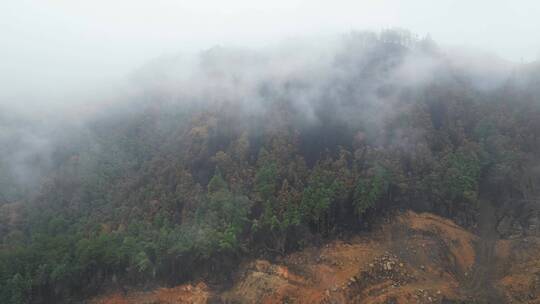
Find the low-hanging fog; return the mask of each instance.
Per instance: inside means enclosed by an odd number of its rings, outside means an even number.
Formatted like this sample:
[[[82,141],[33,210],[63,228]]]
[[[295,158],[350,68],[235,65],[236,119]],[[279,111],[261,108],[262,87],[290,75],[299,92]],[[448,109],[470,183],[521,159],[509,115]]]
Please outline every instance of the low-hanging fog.
[[[87,100],[97,97],[125,80],[126,75],[142,64],[162,55],[180,52],[193,53],[216,46],[263,47],[287,39],[310,36],[330,36],[354,30],[376,30],[395,27],[406,28],[422,36],[429,34],[440,44],[482,50],[514,62],[537,60],[540,49],[536,36],[540,29],[540,22],[537,17],[540,13],[540,4],[532,0],[508,2],[449,0],[440,1],[416,0],[406,2],[394,0],[372,1],[274,1],[263,3],[237,0],[218,5],[211,1],[173,1],[167,0],[151,1],[64,1],[7,0],[2,2],[0,12],[0,81],[2,85],[0,92],[1,105],[27,104],[31,101],[37,103],[73,103],[77,100]]]
[[[54,153],[85,130],[85,124],[97,115],[124,115],[126,108],[137,112],[137,103],[158,100],[194,107],[205,107],[224,102],[237,104],[246,116],[263,115],[269,99],[289,99],[300,114],[299,121],[303,128],[332,123],[337,129],[358,120],[369,121],[375,126],[400,111],[395,101],[403,98],[403,90],[419,87],[458,75],[477,90],[488,91],[498,88],[524,64],[535,60],[540,44],[534,34],[540,31],[540,21],[533,17],[540,12],[540,5],[533,1],[521,1],[511,4],[477,1],[473,4],[466,1],[410,1],[406,3],[388,0],[332,3],[293,1],[271,2],[262,7],[243,1],[233,1],[219,7],[208,1],[189,3],[169,1],[117,1],[113,3],[102,1],[9,1],[2,4],[0,33],[2,44],[0,56],[1,160],[4,201],[21,197],[14,194],[37,189],[41,179],[55,164]],[[382,49],[373,41],[379,32],[382,40],[402,39],[384,30],[396,26],[405,27],[408,51]],[[390,61],[372,66],[377,60]]]
[[[448,270],[470,294],[489,303],[502,303],[492,268],[497,239],[520,241],[510,250],[537,252],[524,238],[540,235],[540,37],[540,3],[531,0],[503,1],[426,0],[336,1],[277,0],[258,3],[247,1],[129,1],[5,0],[0,6],[0,303],[75,303],[107,291],[169,286],[201,280],[211,286],[229,286],[241,262],[247,258],[272,258],[371,229],[381,218],[407,210],[433,213],[478,236],[473,250],[452,239],[452,244],[469,254],[473,267],[456,268],[453,250],[439,244],[444,255],[430,254]],[[537,285],[538,271],[534,267],[526,270]]]
[[[417,87],[445,76],[448,68],[463,72],[474,87],[483,90],[491,90],[502,84],[521,63],[536,60],[540,47],[540,40],[534,40],[540,29],[540,21],[533,16],[540,14],[540,5],[533,1],[517,1],[510,4],[487,1],[407,1],[388,1],[342,1],[327,3],[316,1],[274,1],[261,6],[245,1],[234,1],[218,6],[211,2],[139,1],[7,1],[2,4],[0,35],[2,43],[0,50],[0,91],[2,158],[2,170],[9,170],[9,183],[30,188],[35,187],[44,170],[52,165],[51,155],[68,131],[83,129],[84,121],[101,109],[109,110],[127,101],[156,98],[201,106],[223,101],[243,104],[243,112],[256,113],[264,110],[264,98],[268,96],[291,99],[307,123],[315,123],[327,109],[322,104],[338,105],[333,115],[344,121],[361,118],[376,121],[395,112],[392,101],[401,96],[381,96],[377,91],[384,87]],[[397,26],[411,30],[412,50],[392,66],[392,73],[366,70],[371,76],[353,92],[343,95],[343,83],[358,78],[356,66],[370,63],[378,52],[354,39],[366,29],[376,32]],[[370,109],[347,106],[347,98],[371,99]],[[438,50],[429,53],[418,45]],[[354,70],[348,70],[346,64],[355,66]]]

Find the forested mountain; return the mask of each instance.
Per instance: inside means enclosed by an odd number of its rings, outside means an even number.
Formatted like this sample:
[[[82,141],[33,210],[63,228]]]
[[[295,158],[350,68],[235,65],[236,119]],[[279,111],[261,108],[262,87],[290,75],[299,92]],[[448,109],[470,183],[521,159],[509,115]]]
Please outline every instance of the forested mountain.
[[[0,303],[45,303],[76,302],[107,287],[143,286],[175,284],[200,277],[219,284],[226,283],[239,261],[247,257],[272,257],[370,228],[370,219],[396,209],[431,211],[475,230],[480,202],[487,199],[499,210],[531,208],[540,196],[540,69],[539,65],[514,65],[488,58],[483,66],[470,67],[464,58],[438,47],[430,38],[420,39],[405,31],[374,33],[351,33],[332,42],[279,48],[268,51],[215,48],[203,52],[187,65],[178,57],[162,58],[140,69],[133,77],[140,89],[119,103],[105,103],[77,122],[22,121],[8,114],[0,114]]]

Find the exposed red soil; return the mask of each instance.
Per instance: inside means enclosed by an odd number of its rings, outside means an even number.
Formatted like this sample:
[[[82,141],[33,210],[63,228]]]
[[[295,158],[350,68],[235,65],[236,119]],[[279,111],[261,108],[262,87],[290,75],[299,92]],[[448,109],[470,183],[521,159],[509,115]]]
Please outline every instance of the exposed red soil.
[[[131,292],[126,295],[118,293],[113,294],[97,298],[90,302],[92,304],[204,304],[208,302],[210,295],[208,288],[203,282],[196,285],[189,284],[177,286],[173,288],[160,288],[150,292]]]
[[[242,265],[236,276],[233,287],[224,292],[212,292],[204,284],[179,286],[174,288],[163,288],[150,292],[129,293],[125,296],[115,294],[95,300],[92,304],[208,303],[210,299],[218,303],[259,303],[266,304],[289,303],[337,303],[395,304],[408,303],[459,303],[463,301],[474,301],[476,294],[470,291],[476,259],[476,250],[479,238],[451,221],[431,214],[407,212],[388,219],[368,235],[356,237],[346,241],[334,241],[321,247],[313,247],[288,255],[274,264],[264,260],[256,260]],[[526,240],[497,240],[494,250],[495,287],[500,291],[507,303],[540,303],[540,240],[530,238]]]

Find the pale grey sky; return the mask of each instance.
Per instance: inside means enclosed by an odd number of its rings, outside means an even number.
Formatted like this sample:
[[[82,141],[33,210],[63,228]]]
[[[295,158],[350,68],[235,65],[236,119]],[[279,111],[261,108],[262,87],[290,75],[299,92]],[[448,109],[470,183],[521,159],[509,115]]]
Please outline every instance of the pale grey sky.
[[[193,52],[216,45],[258,47],[301,36],[330,35],[365,29],[377,30],[390,27],[404,27],[420,35],[429,34],[441,44],[486,50],[513,61],[530,61],[538,59],[540,52],[540,1],[534,0],[348,0],[321,1],[317,0],[232,0],[222,1],[198,0],[194,1],[176,0],[0,0],[0,101],[47,98],[65,99],[67,95],[79,96],[82,90],[89,92],[115,82],[145,62],[160,55],[175,52]]]

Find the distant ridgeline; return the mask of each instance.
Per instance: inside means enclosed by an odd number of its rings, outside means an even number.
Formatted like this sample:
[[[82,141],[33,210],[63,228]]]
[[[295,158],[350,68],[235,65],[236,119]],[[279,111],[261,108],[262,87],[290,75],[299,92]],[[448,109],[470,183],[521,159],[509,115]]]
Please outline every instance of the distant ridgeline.
[[[62,131],[61,140],[54,140],[45,157],[25,143],[24,136],[13,136],[2,120],[0,163],[0,303],[53,303],[73,301],[105,289],[177,283],[197,277],[223,283],[242,257],[275,256],[332,237],[369,228],[368,217],[400,207],[439,213],[466,225],[475,223],[479,199],[490,199],[497,207],[540,196],[540,67],[531,65],[517,67],[498,83],[492,73],[479,73],[439,48],[430,39],[418,39],[403,30],[380,33],[351,33],[329,47],[320,47],[311,54],[308,47],[266,51],[249,51],[215,48],[202,53],[194,63],[194,73],[175,78],[174,62],[157,63],[141,70],[147,88],[131,102],[109,108],[85,121],[82,127]],[[37,168],[31,189],[20,184],[33,174],[32,168]],[[18,146],[30,157],[13,157]],[[22,168],[27,168],[22,178],[15,178]]]

